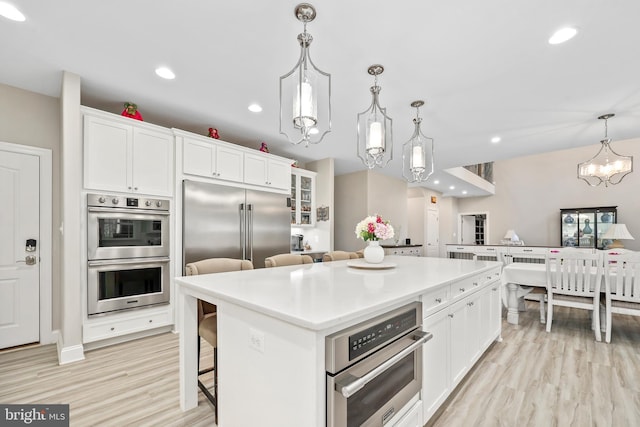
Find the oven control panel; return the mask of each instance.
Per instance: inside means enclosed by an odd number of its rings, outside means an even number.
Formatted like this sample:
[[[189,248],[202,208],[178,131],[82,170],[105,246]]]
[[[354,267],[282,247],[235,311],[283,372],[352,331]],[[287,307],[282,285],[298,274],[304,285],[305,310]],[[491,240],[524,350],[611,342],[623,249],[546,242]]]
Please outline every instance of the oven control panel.
[[[156,199],[137,197],[131,197],[114,195],[94,194],[87,194],[87,203],[89,207],[104,207],[132,209],[141,209],[161,211],[169,211],[169,200],[163,199]]]
[[[422,302],[412,302],[334,333],[325,338],[325,366],[328,373],[335,374],[356,362],[367,357],[386,346],[415,330],[420,329],[422,318]]]
[[[394,317],[383,322],[374,325],[366,329],[358,331],[357,333],[349,336],[350,347],[349,350],[349,360],[352,360],[376,347],[382,346],[416,327],[416,311],[410,311],[401,313]]]

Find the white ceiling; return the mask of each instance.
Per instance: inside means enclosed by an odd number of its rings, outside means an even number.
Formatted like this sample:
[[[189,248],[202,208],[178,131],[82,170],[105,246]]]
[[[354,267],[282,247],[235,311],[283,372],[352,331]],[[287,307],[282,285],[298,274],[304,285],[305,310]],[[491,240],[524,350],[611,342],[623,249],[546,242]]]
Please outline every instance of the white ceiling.
[[[0,83],[52,96],[60,95],[62,71],[74,72],[82,78],[82,103],[119,114],[125,101],[135,102],[146,121],[206,135],[208,127],[216,127],[224,140],[256,148],[265,140],[272,152],[303,161],[335,157],[336,175],[365,169],[356,156],[356,114],[368,108],[373,80],[367,73],[368,66],[378,63],[386,67],[379,79],[381,103],[394,121],[394,159],[381,173],[401,177],[401,145],[412,135],[415,110],[410,107],[412,100],[423,99],[423,133],[435,139],[437,173],[424,186],[444,192],[452,180],[442,169],[598,143],[605,133],[599,115],[612,112],[617,116],[609,121],[609,136],[616,140],[640,137],[640,0],[457,0],[439,1],[325,0],[315,3],[317,18],[307,26],[314,39],[310,51],[315,65],[332,75],[332,130],[318,146],[291,145],[279,132],[278,78],[292,68],[299,55],[297,36],[303,26],[292,14],[297,1],[127,0],[11,0],[28,18],[22,24],[0,17]],[[578,35],[567,43],[552,46],[546,42],[554,31],[569,24],[579,29]],[[153,71],[159,65],[169,66],[178,76],[172,82],[158,78]],[[246,107],[255,101],[265,108],[261,114],[250,113]],[[503,139],[496,145],[489,140],[497,134]],[[460,181],[453,195],[464,189]]]

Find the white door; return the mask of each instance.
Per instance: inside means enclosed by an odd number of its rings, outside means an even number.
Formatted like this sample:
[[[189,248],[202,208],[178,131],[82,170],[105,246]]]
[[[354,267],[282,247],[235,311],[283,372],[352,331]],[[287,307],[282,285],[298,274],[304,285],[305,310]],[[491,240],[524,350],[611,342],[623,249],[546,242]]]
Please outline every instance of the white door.
[[[40,249],[39,226],[39,156],[0,150],[0,200],[4,200],[0,209],[0,349],[39,341],[40,286],[39,257]]]
[[[461,217],[461,239],[460,244],[468,244],[472,245],[475,244],[475,215],[465,215]]]
[[[425,256],[430,257],[439,257],[439,211],[434,209],[428,209],[427,212],[426,237],[426,252]]]

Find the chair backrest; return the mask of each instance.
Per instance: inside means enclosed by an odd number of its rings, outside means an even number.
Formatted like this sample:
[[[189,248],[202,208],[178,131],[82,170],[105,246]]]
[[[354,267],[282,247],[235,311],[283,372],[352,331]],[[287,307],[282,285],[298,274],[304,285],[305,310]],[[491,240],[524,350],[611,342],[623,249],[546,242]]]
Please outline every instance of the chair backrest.
[[[602,279],[603,271],[600,254],[584,251],[555,249],[556,252],[547,254],[546,265],[547,289],[551,292],[577,296],[592,296],[599,293]]]
[[[616,300],[629,302],[640,303],[640,252],[636,252],[626,251],[622,253],[620,250],[610,250],[605,252],[604,257],[604,263],[605,285],[607,295]]]
[[[309,255],[291,254],[280,254],[265,258],[265,268],[291,265],[312,264],[313,260]]]
[[[356,254],[358,258],[364,258],[364,249],[360,250],[359,250],[354,253]]]
[[[322,261],[324,262],[339,261],[344,260],[355,259],[359,258],[358,254],[354,252],[338,251],[334,251],[332,252],[328,252],[323,255]]]
[[[228,258],[210,258],[187,264],[185,267],[185,272],[187,276],[235,271],[246,270],[252,270],[253,266],[252,262],[248,260],[244,260]],[[205,301],[199,300],[198,308],[200,321],[207,314],[215,313],[216,309],[215,305]]]
[[[211,258],[187,264],[185,267],[186,276],[194,275],[215,273],[235,271],[245,270],[249,270],[253,269],[253,265],[251,261],[247,260],[234,259],[230,258]]]

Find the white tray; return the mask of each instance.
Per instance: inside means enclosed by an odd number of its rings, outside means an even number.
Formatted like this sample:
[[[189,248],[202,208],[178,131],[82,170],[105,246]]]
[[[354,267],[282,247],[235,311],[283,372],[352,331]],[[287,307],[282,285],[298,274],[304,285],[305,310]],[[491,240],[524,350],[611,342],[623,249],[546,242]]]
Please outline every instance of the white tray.
[[[351,260],[346,263],[350,267],[362,269],[369,269],[373,270],[388,269],[394,268],[398,265],[396,263],[388,262],[382,261],[384,262],[373,264],[375,263],[369,263],[362,259],[355,260]]]

